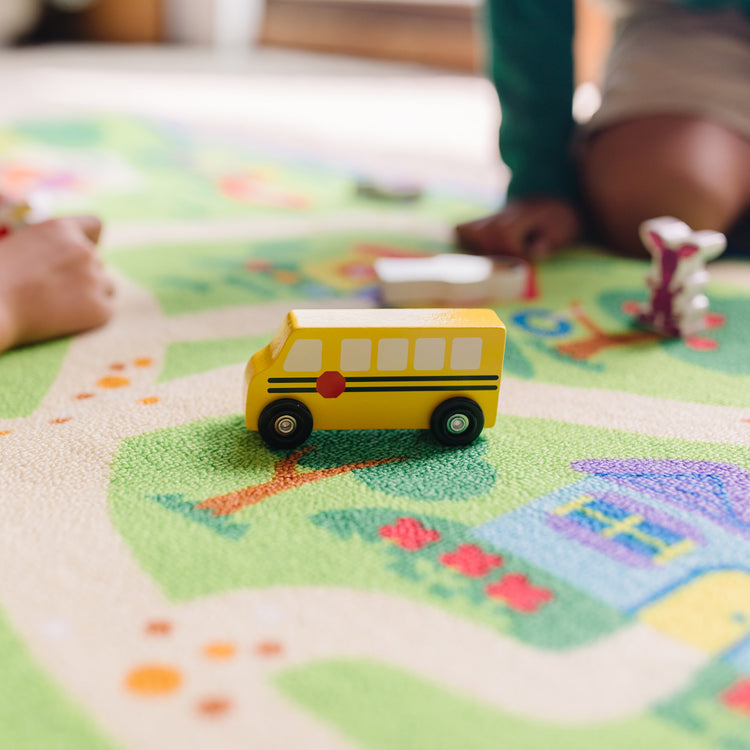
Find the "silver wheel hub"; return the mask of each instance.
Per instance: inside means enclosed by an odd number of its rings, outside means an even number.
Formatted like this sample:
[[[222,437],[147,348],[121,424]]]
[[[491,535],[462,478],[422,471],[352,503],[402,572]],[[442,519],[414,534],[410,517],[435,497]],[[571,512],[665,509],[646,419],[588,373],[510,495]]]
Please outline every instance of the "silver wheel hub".
[[[297,428],[297,421],[292,415],[282,415],[275,420],[274,427],[276,432],[281,435],[291,435]]]
[[[447,425],[448,431],[453,434],[460,434],[466,431],[469,426],[469,420],[467,416],[463,414],[454,414],[449,419]]]

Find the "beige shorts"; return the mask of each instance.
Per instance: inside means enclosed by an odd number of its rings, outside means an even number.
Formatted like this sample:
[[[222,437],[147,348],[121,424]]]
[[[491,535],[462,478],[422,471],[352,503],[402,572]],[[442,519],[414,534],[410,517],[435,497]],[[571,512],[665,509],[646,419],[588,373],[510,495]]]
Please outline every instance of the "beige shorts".
[[[653,114],[690,114],[716,120],[750,140],[750,19],[739,10],[693,11],[664,0],[609,0],[615,19],[615,38],[606,69],[602,89],[602,106],[585,127],[586,135],[625,120]]]

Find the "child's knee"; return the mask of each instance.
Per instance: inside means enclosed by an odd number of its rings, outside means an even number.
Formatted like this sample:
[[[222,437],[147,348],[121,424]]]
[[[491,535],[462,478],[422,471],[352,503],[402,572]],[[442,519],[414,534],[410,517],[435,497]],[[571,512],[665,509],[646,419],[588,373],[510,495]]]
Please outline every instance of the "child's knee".
[[[673,215],[695,228],[727,231],[747,206],[747,197],[734,161],[746,158],[742,151],[748,144],[734,142],[732,133],[726,137],[712,126],[682,118],[659,120],[636,121],[616,127],[597,136],[589,146],[582,161],[582,179],[594,221],[603,232],[605,240],[629,252],[639,252],[638,227],[642,221],[661,215]]]

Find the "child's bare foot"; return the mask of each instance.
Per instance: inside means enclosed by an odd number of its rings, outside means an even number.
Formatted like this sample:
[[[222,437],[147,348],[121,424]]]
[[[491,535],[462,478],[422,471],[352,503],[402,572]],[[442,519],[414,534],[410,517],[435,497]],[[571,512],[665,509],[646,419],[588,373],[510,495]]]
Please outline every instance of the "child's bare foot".
[[[105,323],[111,317],[113,285],[106,275],[96,250],[102,223],[94,217],[77,217],[51,220],[25,228],[0,240],[0,351],[17,346],[82,331]]]
[[[513,200],[499,212],[488,217],[456,226],[456,239],[460,247],[470,252],[491,255],[510,255],[538,259],[575,239],[581,229],[581,222],[577,211],[572,204],[557,198]]]

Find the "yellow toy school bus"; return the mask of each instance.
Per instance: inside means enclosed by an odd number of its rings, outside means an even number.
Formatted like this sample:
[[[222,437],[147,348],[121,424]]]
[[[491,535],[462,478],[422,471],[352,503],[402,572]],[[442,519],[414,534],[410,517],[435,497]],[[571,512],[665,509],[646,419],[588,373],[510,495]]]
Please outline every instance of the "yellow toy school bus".
[[[505,327],[494,311],[485,309],[292,310],[271,343],[251,357],[245,371],[245,418],[248,429],[257,430],[271,448],[296,448],[306,440],[313,429],[430,429],[437,440],[446,445],[467,445],[474,441],[484,427],[495,424],[506,335]]]

